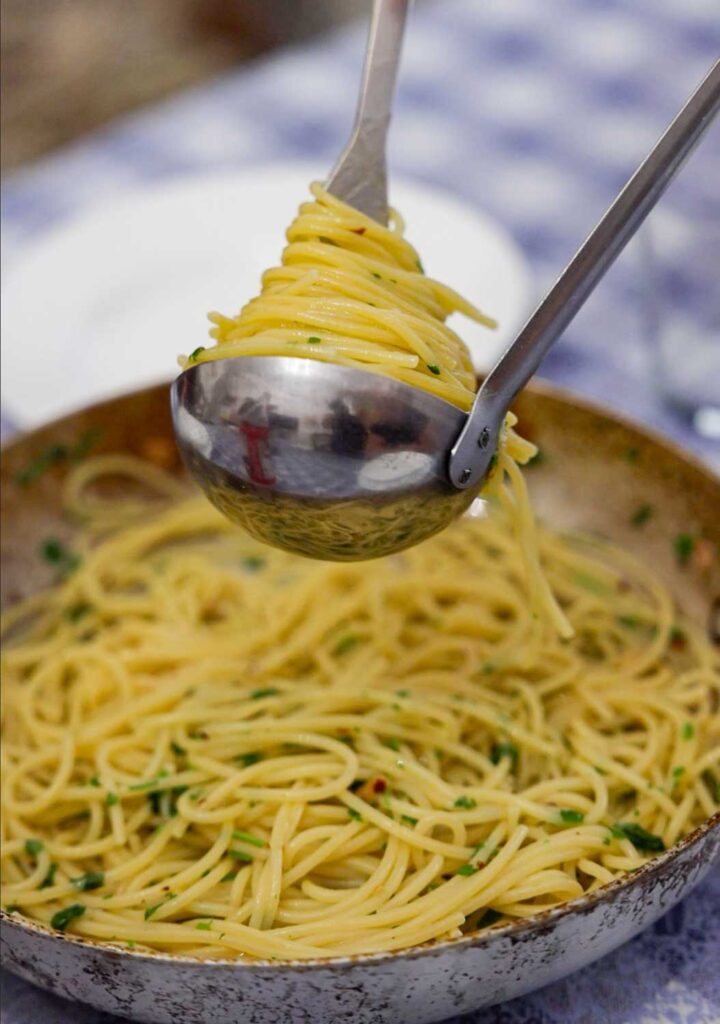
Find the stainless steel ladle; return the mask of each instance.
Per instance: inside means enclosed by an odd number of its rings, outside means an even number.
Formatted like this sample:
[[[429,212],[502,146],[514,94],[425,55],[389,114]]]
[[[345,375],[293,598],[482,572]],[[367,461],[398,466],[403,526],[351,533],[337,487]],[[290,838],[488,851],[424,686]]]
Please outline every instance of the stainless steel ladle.
[[[361,560],[407,548],[442,529],[471,504],[488,472],[508,407],[667,187],[720,108],[720,65],[718,61],[627,184],[482,384],[469,415],[437,397],[404,383],[361,370],[308,359],[281,357],[237,357],[202,363],[185,370],[172,386],[172,410],[177,442],[190,471],[210,499],[223,513],[269,544],[325,560]],[[375,0],[359,103],[352,136],[326,184],[331,192],[381,222],[387,219],[385,146],[408,0]]]

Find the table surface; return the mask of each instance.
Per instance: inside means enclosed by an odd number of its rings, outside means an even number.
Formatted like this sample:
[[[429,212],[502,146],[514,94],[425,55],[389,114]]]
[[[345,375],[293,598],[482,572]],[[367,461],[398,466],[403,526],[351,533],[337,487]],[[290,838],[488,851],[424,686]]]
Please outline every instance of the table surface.
[[[409,28],[390,143],[390,169],[440,186],[495,215],[512,232],[534,267],[541,287],[548,285],[720,51],[720,17],[716,0],[464,0],[437,0],[416,6]],[[120,122],[6,180],[2,195],[4,268],[22,257],[23,248],[49,228],[95,204],[107,203],[144,183],[216,169],[309,158],[331,165],[349,130],[365,32],[360,25],[277,54]],[[646,933],[598,963],[535,994],[465,1018],[466,1024],[712,1024],[720,1022],[720,876],[716,870],[702,886]],[[653,381],[653,351],[643,335],[640,261],[630,249],[612,270],[543,365],[542,375],[600,401],[671,435],[709,461],[720,466],[720,444],[698,436],[659,400]],[[112,1018],[72,1006],[4,974],[2,1024],[111,1024]],[[705,173],[690,199],[720,216],[720,125],[703,143]],[[22,409],[3,410],[5,432],[22,423]],[[672,188],[676,199],[682,199],[682,177]]]

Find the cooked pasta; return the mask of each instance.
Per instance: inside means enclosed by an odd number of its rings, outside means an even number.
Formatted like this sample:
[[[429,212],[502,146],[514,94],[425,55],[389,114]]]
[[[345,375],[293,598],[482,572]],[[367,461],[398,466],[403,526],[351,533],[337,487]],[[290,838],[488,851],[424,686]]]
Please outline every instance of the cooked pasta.
[[[533,615],[522,556],[500,502],[483,519],[465,519],[423,545],[375,563],[312,562],[262,546],[228,523],[201,498],[170,504],[152,514],[134,504],[121,524],[121,504],[98,497],[97,478],[124,471],[145,479],[137,461],[99,457],[73,471],[65,488],[71,512],[85,519],[75,549],[53,560],[65,574],[56,586],[8,610],[3,620],[2,901],[4,908],[92,939],[206,959],[246,957],[297,960],[400,949],[529,916],[605,885],[674,842],[718,809],[720,659],[698,628],[677,618],[666,589],[631,556],[601,542],[540,531],[541,566],[575,634],[563,640],[548,617]],[[155,472],[147,484],[165,499],[175,497],[176,486]]]
[[[289,229],[281,265],[263,274],[261,294],[247,303],[235,318],[212,312],[214,347],[201,347],[181,361],[182,365],[236,356],[281,355],[331,362],[389,376],[425,390],[466,410],[471,407],[477,383],[469,353],[461,338],[443,322],[454,311],[494,328],[495,322],[448,287],[424,275],[417,252],[403,237],[404,224],[398,212],[393,212],[389,228],[363,214],[315,184],[311,187],[314,201],[304,203]]]

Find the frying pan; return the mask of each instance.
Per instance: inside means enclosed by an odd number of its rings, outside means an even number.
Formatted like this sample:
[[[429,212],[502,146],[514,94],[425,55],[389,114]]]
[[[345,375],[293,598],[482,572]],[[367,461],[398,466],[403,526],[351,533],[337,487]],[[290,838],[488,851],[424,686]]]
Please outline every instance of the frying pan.
[[[198,961],[185,957],[143,953],[66,934],[2,911],[1,945],[4,965],[18,975],[57,994],[133,1020],[165,1024],[275,1024],[294,1022],[365,1024],[428,1024],[522,995],[585,966],[635,936],[683,898],[720,859],[720,813],[635,873],[561,907],[478,934],[395,952],[303,962],[263,961]],[[534,382],[515,403],[523,434],[540,445],[544,458],[526,474],[539,516],[561,529],[580,529],[606,536],[640,556],[668,586],[685,614],[708,629],[716,629],[720,588],[720,567],[716,559],[706,566],[678,565],[672,541],[679,532],[707,538],[715,552],[720,545],[720,481],[705,466],[666,440],[607,411],[544,383]],[[2,603],[10,603],[50,583],[50,569],[37,557],[38,545],[49,534],[71,541],[73,527],[61,518],[60,491],[65,465],[62,460],[27,487],[16,482],[16,475],[51,445],[74,444],[90,430],[98,431],[95,452],[129,452],[155,461],[179,476],[183,471],[173,442],[166,385],[129,394],[81,411],[13,440],[4,451],[0,483]],[[640,529],[631,525],[633,514],[646,503],[653,507],[653,518]]]

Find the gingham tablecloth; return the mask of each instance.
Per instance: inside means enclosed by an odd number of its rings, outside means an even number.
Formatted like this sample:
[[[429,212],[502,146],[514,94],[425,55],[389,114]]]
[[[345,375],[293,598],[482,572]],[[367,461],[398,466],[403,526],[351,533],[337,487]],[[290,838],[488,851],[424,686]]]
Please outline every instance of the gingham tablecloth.
[[[409,29],[390,144],[391,169],[442,186],[491,212],[510,229],[532,262],[542,286],[549,283],[720,51],[720,3],[714,0],[437,0],[416,6]],[[92,202],[109,201],[141,183],[196,172],[310,157],[330,166],[349,130],[364,41],[364,28],[357,26],[296,49],[289,49],[119,123],[9,179],[3,191],[3,256],[7,266],[20,257],[24,244]],[[649,931],[600,962],[537,993],[465,1019],[473,1024],[717,1024],[720,1020],[720,877],[717,873]],[[615,266],[543,366],[543,375],[604,402],[670,434],[719,465],[720,445],[699,438],[659,401],[653,382],[652,350],[642,335],[640,294],[643,285],[630,254]],[[5,974],[2,1024],[111,1024],[112,1018],[69,1005]],[[720,219],[720,125],[704,142],[705,177],[689,200]],[[672,189],[682,194],[682,178]],[[23,410],[4,410],[21,418]]]

